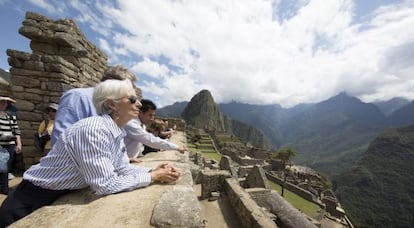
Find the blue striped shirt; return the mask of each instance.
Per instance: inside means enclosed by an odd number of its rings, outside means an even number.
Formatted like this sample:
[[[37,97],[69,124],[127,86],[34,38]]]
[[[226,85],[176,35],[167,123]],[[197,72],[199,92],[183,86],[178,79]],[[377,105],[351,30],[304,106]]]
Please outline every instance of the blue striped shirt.
[[[133,189],[149,185],[151,181],[151,177],[148,168],[131,165],[127,156],[124,141],[125,131],[117,126],[110,116],[106,115],[96,116],[83,119],[66,129],[48,154],[40,160],[40,163],[29,168],[24,174],[23,178],[42,188],[55,190],[72,189],[81,189],[90,186],[95,193],[99,195],[104,195]]]

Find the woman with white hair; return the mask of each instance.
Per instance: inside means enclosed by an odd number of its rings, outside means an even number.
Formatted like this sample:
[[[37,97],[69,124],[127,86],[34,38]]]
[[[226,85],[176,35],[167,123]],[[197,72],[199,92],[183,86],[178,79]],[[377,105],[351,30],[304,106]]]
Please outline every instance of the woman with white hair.
[[[146,186],[155,181],[174,182],[179,178],[180,172],[174,167],[164,163],[153,169],[131,165],[127,156],[124,141],[125,132],[122,128],[130,119],[138,117],[140,105],[130,80],[106,80],[95,87],[93,100],[98,116],[89,117],[81,120],[65,130],[47,155],[41,159],[39,164],[33,166],[24,173],[23,179],[14,192],[9,195],[0,207],[0,227],[4,227],[29,214],[40,207],[53,203],[57,198],[74,190],[90,187],[98,195],[105,195],[134,189]]]

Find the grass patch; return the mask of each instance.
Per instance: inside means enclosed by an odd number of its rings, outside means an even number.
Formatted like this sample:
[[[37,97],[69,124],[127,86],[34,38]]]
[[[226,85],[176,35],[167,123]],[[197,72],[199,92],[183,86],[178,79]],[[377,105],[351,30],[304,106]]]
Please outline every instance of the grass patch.
[[[218,162],[220,161],[221,157],[221,155],[216,153],[215,151],[213,152],[206,152],[202,151],[202,156],[206,158],[207,159],[213,159],[217,161]]]
[[[319,214],[318,210],[321,208],[316,204],[301,197],[290,191],[285,188],[284,191],[284,198],[291,204],[296,208],[305,214],[313,218],[317,217]],[[281,194],[281,189],[283,188],[279,185],[271,181],[268,181],[269,185],[271,189],[275,190]]]
[[[191,143],[187,143],[187,148],[191,150],[196,149],[196,145]]]

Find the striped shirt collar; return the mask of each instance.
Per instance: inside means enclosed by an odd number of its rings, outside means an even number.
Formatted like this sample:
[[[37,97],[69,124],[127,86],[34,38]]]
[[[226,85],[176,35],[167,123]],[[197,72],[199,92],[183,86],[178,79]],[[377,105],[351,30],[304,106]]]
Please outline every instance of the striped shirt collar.
[[[126,133],[124,129],[117,126],[117,125],[113,119],[107,114],[103,114],[100,116],[102,116],[105,122],[107,122],[108,126],[108,128],[114,137],[116,138],[122,136],[120,137],[125,137]]]

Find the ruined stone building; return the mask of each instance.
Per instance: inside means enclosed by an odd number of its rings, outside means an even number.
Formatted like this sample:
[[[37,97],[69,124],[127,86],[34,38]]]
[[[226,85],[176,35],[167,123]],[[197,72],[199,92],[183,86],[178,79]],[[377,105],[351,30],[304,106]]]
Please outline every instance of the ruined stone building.
[[[44,16],[31,12],[27,12],[21,27],[18,32],[30,40],[30,47],[33,53],[28,53],[16,50],[7,50],[8,59],[11,77],[9,83],[5,82],[0,83],[1,94],[9,95],[16,99],[17,115],[20,128],[22,132],[23,156],[24,169],[37,162],[42,154],[33,147],[33,133],[36,132],[39,125],[42,120],[48,116],[45,113],[45,107],[51,102],[58,103],[59,99],[64,92],[72,88],[93,86],[100,81],[103,72],[108,66],[107,62],[108,57],[85,37],[73,20],[69,19],[65,19],[53,20]]]

